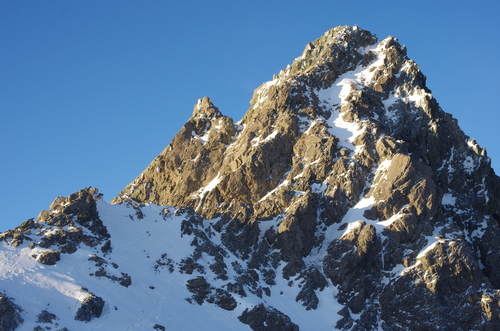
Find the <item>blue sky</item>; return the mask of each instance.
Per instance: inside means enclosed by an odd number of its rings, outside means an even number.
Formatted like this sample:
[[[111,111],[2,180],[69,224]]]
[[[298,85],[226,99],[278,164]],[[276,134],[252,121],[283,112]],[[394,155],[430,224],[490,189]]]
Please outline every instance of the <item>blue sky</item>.
[[[487,148],[495,169],[500,172],[500,149],[497,136],[500,113],[497,98],[500,78],[498,25],[500,2],[496,1],[355,1],[190,1],[5,1],[0,1],[0,195],[0,231],[15,227],[48,207],[57,196],[66,196],[86,186],[98,187],[107,202],[137,176],[169,142],[190,116],[198,98],[209,96],[222,113],[239,121],[247,109],[253,90],[299,56],[307,43],[321,36],[326,30],[339,25],[357,25],[372,32],[382,39],[389,35],[397,37],[408,49],[408,55],[419,64],[435,97],[443,109],[455,117],[466,134]]]

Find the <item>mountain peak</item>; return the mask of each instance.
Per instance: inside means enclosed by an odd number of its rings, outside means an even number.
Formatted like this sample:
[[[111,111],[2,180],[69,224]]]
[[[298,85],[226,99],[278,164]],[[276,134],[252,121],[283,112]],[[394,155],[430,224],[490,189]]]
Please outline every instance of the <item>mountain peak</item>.
[[[67,274],[93,286],[76,295],[68,286],[68,293],[80,299],[72,315],[89,317],[90,323],[106,312],[110,320],[125,316],[117,309],[106,309],[106,302],[117,302],[127,290],[176,308],[170,317],[185,316],[188,308],[224,328],[245,329],[241,322],[255,330],[296,330],[300,328],[324,329],[325,325],[343,330],[407,329],[416,330],[433,328],[492,329],[500,318],[500,179],[495,175],[485,151],[462,132],[455,119],[440,108],[417,64],[407,57],[406,48],[391,36],[379,42],[375,36],[357,26],[333,28],[305,47],[304,52],[283,70],[255,90],[248,111],[239,123],[221,113],[208,97],[199,99],[188,121],[149,166],[108,205],[96,196],[97,192],[86,189],[66,199],[60,197],[38,219],[2,236],[5,250],[13,250],[27,261],[49,261],[58,265],[92,252],[83,265],[93,270],[91,277],[73,274],[69,266]],[[173,325],[195,329],[199,321],[194,319]],[[130,303],[142,320],[158,320],[144,315],[136,305]],[[150,290],[161,289],[158,297],[141,288],[147,280]],[[10,305],[18,322],[23,304],[19,309]],[[131,265],[125,253],[134,257],[140,268]],[[72,238],[69,252],[62,238]],[[17,287],[6,296],[19,297]],[[111,281],[117,292],[105,290]],[[30,305],[31,314],[42,306]]]
[[[189,205],[206,217],[211,217],[222,210],[233,211],[236,205],[247,204],[254,209],[262,205],[263,199],[285,183],[291,184],[294,180],[289,176],[300,174],[303,168],[315,170],[309,176],[319,182],[325,181],[338,157],[346,157],[364,166],[363,172],[371,172],[381,157],[373,153],[380,137],[391,136],[408,153],[440,166],[442,153],[436,150],[443,143],[436,140],[442,127],[452,126],[461,132],[452,119],[441,110],[425,84],[425,77],[414,62],[406,57],[406,48],[400,45],[395,38],[389,37],[378,43],[374,35],[357,27],[338,27],[328,31],[320,38],[308,44],[303,54],[271,80],[255,90],[250,108],[241,121],[234,125],[232,119],[223,116],[207,97],[199,100],[191,117],[171,143],[155,160],[115,201],[125,194],[140,201],[177,205]],[[311,155],[303,155],[297,144],[304,145]],[[329,143],[311,146],[309,142],[314,139]],[[281,213],[287,204],[282,200],[281,207],[270,214]],[[426,127],[436,130],[436,134],[429,136]],[[158,171],[158,169],[172,169],[173,173]],[[308,166],[316,161],[319,166]],[[431,151],[438,156],[429,157]],[[183,175],[176,172],[182,168]],[[288,178],[283,177],[288,172]]]
[[[218,110],[213,104],[211,99],[207,97],[202,97],[204,98],[199,99],[193,110],[192,118],[196,118],[198,117],[204,119],[210,119],[215,116],[220,118],[221,114]]]

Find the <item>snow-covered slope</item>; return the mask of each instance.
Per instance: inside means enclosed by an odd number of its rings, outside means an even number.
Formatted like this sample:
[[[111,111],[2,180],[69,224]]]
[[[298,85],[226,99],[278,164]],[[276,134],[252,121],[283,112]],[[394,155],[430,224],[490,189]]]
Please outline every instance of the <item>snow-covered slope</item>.
[[[82,244],[73,254],[61,254],[61,259],[54,265],[44,265],[32,257],[50,249],[30,248],[29,243],[40,241],[54,232],[54,227],[39,222],[37,231],[25,236],[24,242],[15,248],[4,241],[0,247],[0,276],[2,289],[18,305],[24,321],[17,330],[32,330],[36,327],[75,330],[147,330],[162,326],[169,330],[250,330],[249,326],[239,322],[238,318],[244,311],[261,303],[276,308],[289,316],[294,316],[294,322],[303,329],[320,329],[325,325],[334,325],[339,317],[330,313],[341,308],[334,298],[335,289],[330,286],[320,293],[322,305],[317,309],[307,311],[294,300],[300,290],[300,281],[287,280],[280,276],[283,265],[276,267],[276,279],[256,272],[257,280],[250,286],[242,284],[239,294],[226,294],[230,299],[226,304],[218,302],[221,297],[216,290],[226,288],[229,283],[241,283],[238,279],[250,271],[245,262],[221,246],[221,234],[213,228],[218,219],[208,221],[170,207],[163,207],[151,204],[137,208],[129,204],[111,205],[101,200],[97,200],[97,211],[111,238],[111,250],[103,252],[104,243],[92,247]],[[202,252],[193,270],[186,263],[195,253],[197,246],[192,242],[200,237],[198,231],[204,232],[205,246],[219,249],[225,269],[225,277],[210,269],[216,261],[210,252]],[[105,300],[101,313],[86,321],[75,320],[84,300],[90,293]],[[190,280],[205,278],[211,285],[203,291],[190,292],[186,286]],[[62,231],[72,231],[69,227]]]

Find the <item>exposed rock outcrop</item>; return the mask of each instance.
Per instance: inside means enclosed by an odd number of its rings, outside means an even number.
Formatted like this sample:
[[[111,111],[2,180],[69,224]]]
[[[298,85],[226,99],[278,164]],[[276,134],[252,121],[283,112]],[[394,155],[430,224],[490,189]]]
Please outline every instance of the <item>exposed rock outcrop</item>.
[[[43,264],[48,265],[55,265],[58,260],[59,262],[60,258],[60,251],[43,251],[38,254],[33,256],[37,261]]]
[[[21,314],[22,309],[17,305],[8,297],[4,295],[0,295],[0,330],[8,331],[12,331],[16,329],[20,324],[24,322],[23,317],[22,319]]]
[[[101,297],[97,296],[92,293],[88,293],[85,297],[81,302],[81,306],[76,313],[75,320],[87,322],[91,321],[93,318],[97,318],[101,316],[105,302]]]
[[[267,307],[262,304],[260,304],[250,310],[246,309],[239,318],[241,322],[247,324],[255,331],[269,331],[274,330],[295,331],[299,330],[298,326],[291,322],[290,318],[281,312],[272,307]]]
[[[106,228],[99,217],[95,201],[101,198],[96,188],[85,188],[67,197],[58,197],[51,203],[49,211],[45,210],[40,213],[36,220],[32,219],[28,220],[13,230],[8,230],[0,235],[0,240],[7,241],[14,247],[29,243],[30,248],[39,247],[45,249],[51,248],[51,251],[41,251],[33,255],[40,263],[54,265],[60,258],[60,254],[73,254],[81,243],[93,247],[103,243],[110,238]],[[106,251],[106,246],[102,247]]]

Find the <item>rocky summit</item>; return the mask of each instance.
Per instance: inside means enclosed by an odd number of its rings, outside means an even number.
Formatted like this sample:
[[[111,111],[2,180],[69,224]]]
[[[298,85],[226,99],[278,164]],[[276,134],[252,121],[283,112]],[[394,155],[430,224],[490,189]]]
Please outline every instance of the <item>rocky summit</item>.
[[[332,29],[306,46],[303,54],[254,92],[248,112],[238,123],[227,117],[206,97],[197,101],[191,117],[162,153],[110,203],[106,203],[96,189],[86,188],[67,197],[56,197],[49,210],[0,235],[0,330],[425,330],[499,330],[500,321],[500,179],[495,175],[485,149],[463,133],[455,119],[440,108],[417,64],[407,57],[405,46],[392,36],[380,41],[367,30],[345,26]]]

